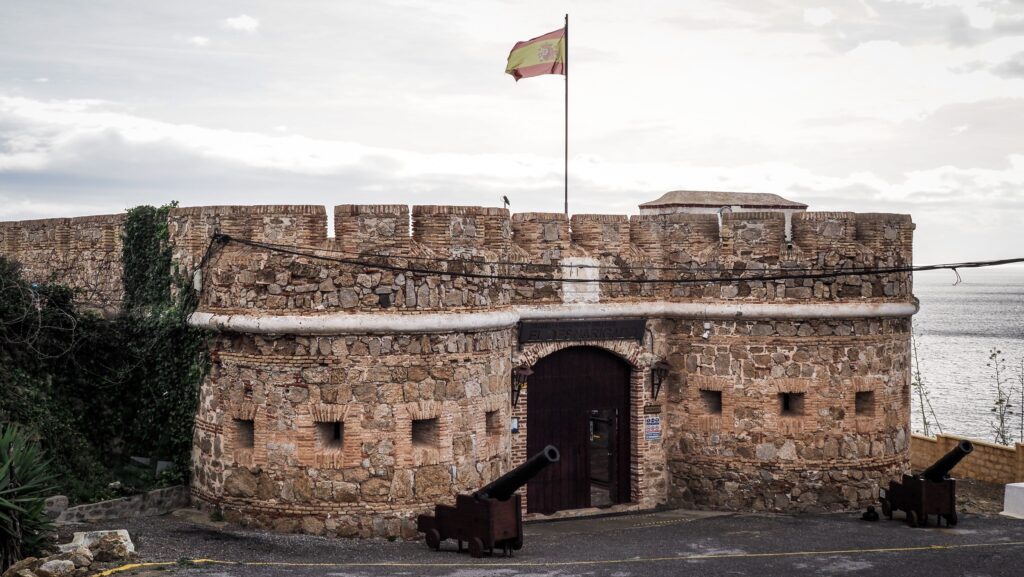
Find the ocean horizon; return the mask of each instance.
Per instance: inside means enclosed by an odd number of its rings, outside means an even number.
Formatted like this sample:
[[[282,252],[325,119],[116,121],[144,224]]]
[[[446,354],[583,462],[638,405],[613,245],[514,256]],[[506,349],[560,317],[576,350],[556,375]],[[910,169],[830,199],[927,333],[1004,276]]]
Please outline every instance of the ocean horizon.
[[[994,439],[993,408],[996,398],[994,369],[989,358],[992,348],[1001,350],[1006,362],[1004,379],[1019,390],[1021,365],[1024,360],[1024,266],[1007,265],[998,267],[960,270],[961,282],[956,283],[956,274],[951,271],[933,271],[914,273],[914,293],[920,301],[920,312],[912,318],[920,368],[938,424],[944,433],[990,441]],[[1019,392],[1014,398],[1015,408],[1010,430],[1013,440],[1020,441],[1021,431]],[[912,431],[923,432],[920,403],[912,390]],[[939,431],[933,424],[931,434]]]

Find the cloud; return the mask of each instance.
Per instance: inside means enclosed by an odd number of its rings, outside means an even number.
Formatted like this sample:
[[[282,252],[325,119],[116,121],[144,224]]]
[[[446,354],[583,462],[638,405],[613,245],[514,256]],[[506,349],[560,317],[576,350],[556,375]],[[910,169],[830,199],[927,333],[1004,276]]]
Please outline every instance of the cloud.
[[[1017,78],[1024,79],[1024,52],[1019,52],[1006,61],[991,68],[991,72],[1003,78]]]
[[[508,195],[517,211],[561,210],[562,177],[561,158],[526,154],[426,153],[290,134],[243,132],[156,120],[139,116],[109,102],[77,100],[56,101],[0,96],[0,220],[118,212],[127,207],[179,200],[183,205],[285,203],[333,204],[352,203],[458,204],[499,206],[501,195]],[[939,163],[887,177],[870,170],[831,176],[796,163],[783,161],[735,164],[652,161],[620,162],[593,155],[574,155],[570,165],[570,209],[576,213],[635,213],[639,203],[655,198],[665,191],[680,188],[775,192],[811,205],[812,210],[844,210],[912,213],[918,225],[918,256],[921,263],[1012,255],[1017,223],[1024,215],[1024,155],[1017,153],[1004,159],[1005,166],[982,168]],[[986,133],[997,118],[1014,114],[1014,103],[979,118],[963,107],[942,112],[933,122],[923,123],[925,134],[949,140],[949,130],[966,124],[965,117],[975,118],[969,129],[955,138],[974,138],[974,132]],[[878,154],[895,155],[897,148],[880,150]]]
[[[829,8],[809,8],[804,10],[803,15],[804,22],[812,26],[819,27],[829,24],[835,20],[835,15]]]
[[[210,40],[209,38],[202,36],[193,36],[187,40],[192,44],[199,47],[203,47],[209,44]]]
[[[864,11],[865,16],[872,18],[879,18],[879,13],[872,6],[868,4],[867,0],[857,0],[858,3]]]
[[[195,1],[169,12],[154,5],[117,0],[49,10],[41,3],[20,3],[16,18],[0,19],[0,69],[0,194],[0,219],[115,212],[139,203],[228,204],[299,202],[326,204],[375,202],[494,205],[507,193],[518,211],[562,211],[562,78],[548,77],[515,84],[501,71],[511,43],[558,25],[517,3],[484,0],[473,10],[422,0],[358,3],[313,0],[306,11],[266,0],[226,9]],[[685,4],[656,0],[626,13],[612,0],[592,0],[578,16],[570,108],[570,209],[575,212],[628,213],[667,190],[685,188],[775,192],[810,204],[814,210],[911,211],[919,225],[920,255],[1012,249],[1014,241],[973,240],[966,224],[992,212],[1024,218],[1019,134],[1024,134],[1024,93],[1017,69],[1023,44],[1020,0],[858,0],[846,3],[802,0],[693,0]],[[996,221],[983,233],[1011,239]],[[507,33],[494,34],[493,22],[502,22]],[[523,0],[538,9],[544,0]]]
[[[1006,98],[944,105],[927,114],[901,121],[885,121],[868,118],[838,116],[806,121],[801,140],[786,146],[781,155],[785,158],[799,158],[801,164],[824,174],[843,174],[860,169],[870,170],[893,182],[906,174],[942,166],[1004,170],[1012,166],[1012,156],[1022,152],[1020,135],[1024,132],[1024,98]],[[838,157],[832,147],[840,147],[844,153]]]
[[[725,29],[742,27],[767,32],[786,34],[816,34],[835,51],[846,52],[868,42],[893,42],[903,46],[946,45],[957,47],[980,45],[1002,38],[1024,35],[1024,20],[1013,5],[959,0],[888,0],[883,2],[863,0],[857,2],[831,3],[829,7],[806,8],[807,0],[773,0],[769,2],[750,2],[746,0],[721,0],[720,4],[735,12],[728,18],[706,19],[702,16],[686,15],[671,19],[688,27]]]
[[[250,33],[255,33],[258,29],[260,25],[259,20],[245,14],[238,15],[240,16],[226,18],[223,22],[223,26],[228,29]]]

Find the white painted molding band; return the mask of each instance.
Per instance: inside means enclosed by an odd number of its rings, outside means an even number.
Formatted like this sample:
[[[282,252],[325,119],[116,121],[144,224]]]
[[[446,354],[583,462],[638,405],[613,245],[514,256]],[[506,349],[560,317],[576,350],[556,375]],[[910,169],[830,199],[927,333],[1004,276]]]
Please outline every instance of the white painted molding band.
[[[462,313],[381,314],[367,313],[348,314],[338,313],[305,316],[289,315],[255,315],[241,314],[225,315],[197,312],[190,316],[189,323],[194,326],[224,331],[266,334],[304,334],[308,335],[406,333],[443,332],[468,332],[509,327],[518,322],[519,316],[514,309],[482,312]]]
[[[782,320],[823,318],[827,319],[913,316],[919,309],[918,303],[698,303],[663,302],[655,302],[528,306],[516,307],[521,320],[572,318],[664,317],[720,320],[725,319],[775,319]]]
[[[387,334],[469,332],[510,327],[521,320],[662,317],[719,320],[745,320],[850,319],[857,318],[910,317],[920,309],[916,302],[894,303],[817,303],[795,304],[769,303],[698,303],[642,302],[638,303],[605,303],[514,307],[510,309],[480,312],[425,313],[328,313],[316,315],[272,315],[193,313],[188,320],[191,325],[221,331],[264,334],[332,335],[337,334]]]

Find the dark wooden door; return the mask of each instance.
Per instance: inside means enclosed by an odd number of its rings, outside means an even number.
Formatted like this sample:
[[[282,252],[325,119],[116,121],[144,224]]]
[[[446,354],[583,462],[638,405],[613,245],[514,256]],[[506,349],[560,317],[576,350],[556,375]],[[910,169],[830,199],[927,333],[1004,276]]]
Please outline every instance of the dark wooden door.
[[[586,347],[572,347],[554,353],[535,363],[527,391],[527,441],[528,455],[532,456],[549,444],[555,445],[561,453],[561,462],[547,468],[528,484],[528,511],[545,513],[590,506],[591,456],[590,420],[593,410],[616,416],[612,421],[614,429],[608,450],[611,500],[616,503],[628,501],[630,497],[629,474],[630,451],[629,434],[629,388],[630,366],[617,356],[601,349]]]

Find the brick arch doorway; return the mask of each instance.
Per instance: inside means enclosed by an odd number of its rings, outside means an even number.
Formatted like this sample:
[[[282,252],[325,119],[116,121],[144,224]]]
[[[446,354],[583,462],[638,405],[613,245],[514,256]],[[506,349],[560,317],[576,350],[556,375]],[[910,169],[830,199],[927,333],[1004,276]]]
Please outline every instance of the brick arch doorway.
[[[548,444],[556,445],[561,453],[561,462],[546,469],[527,484],[527,511],[548,514],[556,511],[629,502],[631,494],[630,479],[631,446],[630,439],[630,364],[615,354],[600,348],[580,346],[562,349],[537,361],[528,384],[527,425],[527,455],[535,454]]]

